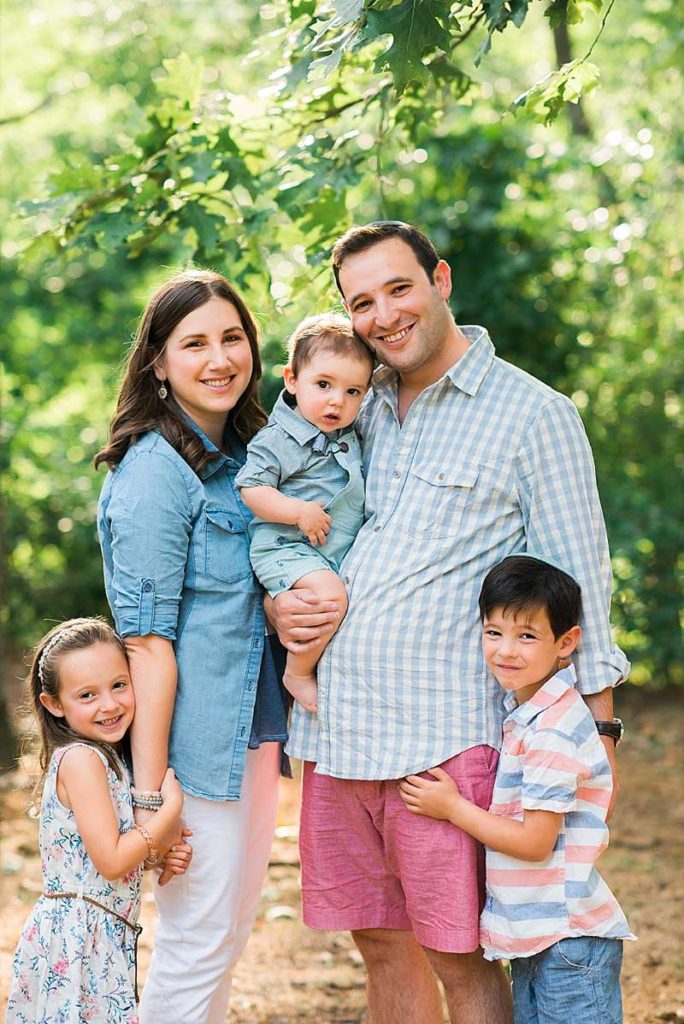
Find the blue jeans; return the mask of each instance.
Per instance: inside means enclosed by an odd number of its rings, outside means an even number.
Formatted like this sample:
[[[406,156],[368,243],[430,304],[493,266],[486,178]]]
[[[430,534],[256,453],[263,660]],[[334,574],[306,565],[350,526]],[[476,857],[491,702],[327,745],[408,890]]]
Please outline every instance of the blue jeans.
[[[620,984],[620,972],[622,960],[622,940],[587,936],[563,939],[537,954],[526,958],[518,958],[511,961],[514,1013],[514,1024],[623,1024]]]

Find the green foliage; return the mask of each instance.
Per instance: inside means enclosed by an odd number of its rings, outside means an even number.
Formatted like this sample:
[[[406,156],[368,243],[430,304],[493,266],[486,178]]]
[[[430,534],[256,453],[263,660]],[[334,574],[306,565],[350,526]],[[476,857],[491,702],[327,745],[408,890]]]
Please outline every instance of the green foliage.
[[[3,421],[7,570],[5,631],[14,647],[29,643],[53,619],[104,609],[93,513],[100,481],[88,461],[104,440],[117,384],[117,370],[147,292],[174,267],[194,261],[223,271],[243,289],[263,328],[264,398],[269,406],[279,391],[284,339],[300,317],[338,303],[326,265],[330,244],[350,222],[386,217],[412,220],[425,228],[454,270],[454,310],[460,322],[483,322],[501,354],[574,397],[591,436],[614,555],[618,638],[635,662],[635,682],[683,682],[677,625],[679,556],[675,428],[681,425],[681,373],[676,346],[683,324],[674,285],[682,269],[676,223],[682,138],[670,98],[681,90],[681,41],[669,6],[626,1],[597,45],[601,0],[554,0],[543,10],[524,1],[471,3],[347,0],[189,5],[182,0],[123,0],[86,18],[87,4],[20,7],[15,0],[19,42],[31,40],[33,61],[12,54],[5,75],[13,119],[4,126],[4,161],[17,168],[8,191],[2,280],[7,329]],[[555,71],[550,26],[573,25],[575,58]],[[564,104],[584,99],[593,134],[575,137],[562,115]],[[9,216],[23,202],[28,221]]]

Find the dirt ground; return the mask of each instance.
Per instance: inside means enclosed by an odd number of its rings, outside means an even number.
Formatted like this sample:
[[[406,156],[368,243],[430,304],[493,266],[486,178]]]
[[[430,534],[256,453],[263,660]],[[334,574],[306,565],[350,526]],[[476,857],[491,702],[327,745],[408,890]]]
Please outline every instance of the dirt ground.
[[[601,859],[601,869],[626,912],[638,942],[626,943],[623,981],[626,1024],[657,1024],[684,1020],[684,804],[682,800],[684,775],[684,702],[681,695],[656,696],[624,692],[618,707],[629,733],[621,749],[622,797],[611,827],[611,846]],[[366,1024],[363,964],[347,935],[308,931],[299,920],[297,834],[297,783],[283,781],[279,825],[255,929],[234,978],[231,1024]],[[23,923],[41,887],[36,845],[37,822],[26,814],[28,795],[25,776],[18,771],[0,782],[1,831],[0,836],[0,1011],[4,1010],[12,953]],[[143,906],[140,969],[144,980],[154,936],[154,903],[147,888]]]

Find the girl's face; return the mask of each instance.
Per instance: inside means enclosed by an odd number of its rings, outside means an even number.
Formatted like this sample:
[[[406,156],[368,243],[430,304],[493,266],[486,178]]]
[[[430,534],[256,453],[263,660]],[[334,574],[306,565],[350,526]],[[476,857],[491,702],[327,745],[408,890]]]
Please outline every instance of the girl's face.
[[[167,381],[178,405],[198,425],[214,444],[220,447],[227,418],[248,385],[252,375],[253,361],[249,340],[243,327],[237,310],[231,302],[219,297],[212,297],[208,302],[194,310],[182,319],[168,337],[164,351],[155,364],[154,371],[157,379]]]
[[[369,386],[372,369],[371,362],[348,354],[338,354],[325,350],[314,352],[295,377],[290,367],[286,367],[284,374],[285,388],[296,397],[298,413],[325,433],[349,426],[355,419]]]
[[[40,701],[51,715],[64,718],[73,732],[87,739],[114,745],[123,738],[134,717],[135,701],[127,660],[117,644],[100,642],[83,649],[67,653],[60,657],[57,668],[59,679],[58,698],[42,693]]]

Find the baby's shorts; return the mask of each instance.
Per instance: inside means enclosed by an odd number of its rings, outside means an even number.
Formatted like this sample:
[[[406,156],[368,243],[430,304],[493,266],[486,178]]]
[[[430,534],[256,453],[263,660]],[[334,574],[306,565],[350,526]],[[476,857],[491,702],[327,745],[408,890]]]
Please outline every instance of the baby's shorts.
[[[255,574],[261,584],[272,598],[289,589],[306,574],[324,570],[339,573],[340,563],[354,541],[354,536],[334,527],[328,535],[325,546],[313,547],[298,529],[270,524],[258,524],[253,529],[250,551],[250,557]]]

